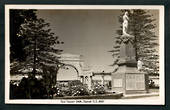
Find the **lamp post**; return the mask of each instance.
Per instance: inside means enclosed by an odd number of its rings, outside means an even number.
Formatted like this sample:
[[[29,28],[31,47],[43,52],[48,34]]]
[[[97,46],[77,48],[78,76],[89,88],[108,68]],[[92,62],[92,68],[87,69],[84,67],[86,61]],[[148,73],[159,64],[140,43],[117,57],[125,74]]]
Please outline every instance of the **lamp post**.
[[[58,70],[59,70],[61,65],[59,63],[57,66],[56,72],[57,70],[56,77],[56,86],[57,84],[57,78]]]
[[[102,84],[104,87],[104,71],[102,71]]]

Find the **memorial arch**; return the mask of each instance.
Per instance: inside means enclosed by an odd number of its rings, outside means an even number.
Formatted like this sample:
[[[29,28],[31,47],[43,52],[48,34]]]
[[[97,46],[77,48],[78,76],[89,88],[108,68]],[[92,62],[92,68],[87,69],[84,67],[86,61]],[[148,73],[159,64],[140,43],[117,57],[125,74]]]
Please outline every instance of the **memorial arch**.
[[[74,76],[76,73],[76,77],[78,77],[74,80],[80,80],[80,76],[83,74],[83,70],[84,62],[81,55],[77,55],[73,54],[64,53],[60,55],[60,57],[59,61],[65,65],[62,65],[59,70],[59,72],[61,72],[61,70],[62,68],[63,70],[62,72],[64,72],[64,70],[66,71],[73,69],[74,71]],[[66,75],[62,77],[69,77],[67,76],[71,77],[73,76],[69,74],[72,74],[70,73],[66,74],[64,74]],[[58,73],[58,74],[62,74],[62,73]]]
[[[84,61],[82,55],[78,55],[72,54],[64,53],[60,55],[60,57],[59,61],[64,64],[61,68],[61,69],[65,67],[70,67],[74,69],[75,70],[74,75],[76,74],[77,77],[73,80],[80,80],[83,84],[87,84],[87,85],[89,88],[90,90],[91,86],[91,79],[92,73],[89,67],[84,64]],[[69,80],[68,78],[69,81],[72,75],[71,76],[69,72],[68,74],[63,75],[63,77],[67,77],[70,76]],[[60,75],[63,73],[59,73]],[[67,70],[67,68],[66,68],[66,72]]]
[[[69,64],[65,64],[61,66],[58,71],[57,74],[56,80],[59,81],[66,80],[64,81],[73,80],[79,80],[79,72],[77,68],[73,65]]]

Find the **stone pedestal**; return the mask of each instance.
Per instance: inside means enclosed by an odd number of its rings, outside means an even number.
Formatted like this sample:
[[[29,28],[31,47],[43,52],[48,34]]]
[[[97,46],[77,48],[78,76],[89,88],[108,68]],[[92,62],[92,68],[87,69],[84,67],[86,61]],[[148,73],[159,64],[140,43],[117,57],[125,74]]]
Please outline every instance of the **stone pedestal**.
[[[143,72],[139,71],[138,71],[137,67],[136,54],[135,49],[133,45],[133,41],[129,39],[127,39],[124,41],[123,39],[120,48],[120,56],[118,64],[119,66],[118,70],[114,73],[112,73],[112,91],[117,92],[121,92],[125,94],[136,93],[146,93],[148,90],[147,82],[148,78],[147,74]]]

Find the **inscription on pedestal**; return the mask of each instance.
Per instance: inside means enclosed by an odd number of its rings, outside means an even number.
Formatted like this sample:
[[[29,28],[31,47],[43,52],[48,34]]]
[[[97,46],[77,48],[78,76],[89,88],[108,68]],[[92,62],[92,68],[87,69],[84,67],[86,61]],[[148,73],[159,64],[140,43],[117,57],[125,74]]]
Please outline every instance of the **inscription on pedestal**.
[[[115,82],[113,83],[114,85],[112,86],[117,87],[122,87],[122,79],[114,79],[113,81]]]
[[[144,74],[126,74],[126,90],[145,90],[145,82],[144,84],[145,80]]]

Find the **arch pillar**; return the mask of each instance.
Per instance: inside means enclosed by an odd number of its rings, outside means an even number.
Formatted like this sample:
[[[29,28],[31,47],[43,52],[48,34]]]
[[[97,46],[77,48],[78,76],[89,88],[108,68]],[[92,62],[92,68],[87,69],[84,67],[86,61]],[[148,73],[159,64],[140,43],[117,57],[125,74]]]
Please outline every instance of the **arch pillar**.
[[[84,76],[80,76],[80,80],[84,85]]]

